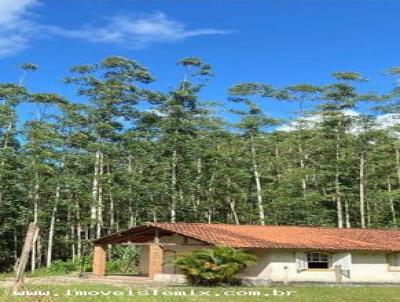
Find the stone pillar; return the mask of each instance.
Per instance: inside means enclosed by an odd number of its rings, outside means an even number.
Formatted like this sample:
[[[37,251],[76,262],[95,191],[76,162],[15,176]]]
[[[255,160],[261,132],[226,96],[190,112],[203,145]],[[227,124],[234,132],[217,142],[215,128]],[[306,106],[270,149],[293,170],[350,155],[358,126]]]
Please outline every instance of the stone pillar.
[[[94,276],[105,276],[106,270],[106,245],[95,245],[94,248],[93,264],[93,268],[92,268]]]
[[[156,274],[158,274],[162,273],[163,261],[163,250],[161,246],[157,244],[150,244],[148,250],[148,277],[152,279],[153,279]]]

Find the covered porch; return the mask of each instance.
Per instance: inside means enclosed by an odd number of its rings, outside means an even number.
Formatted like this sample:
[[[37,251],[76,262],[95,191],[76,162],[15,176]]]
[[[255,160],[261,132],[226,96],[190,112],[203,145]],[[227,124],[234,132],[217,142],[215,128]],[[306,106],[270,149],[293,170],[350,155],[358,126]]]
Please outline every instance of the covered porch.
[[[157,276],[163,275],[174,275],[177,273],[175,267],[172,262],[178,254],[210,246],[209,243],[192,238],[150,225],[143,225],[112,234],[98,239],[94,241],[93,266],[93,276],[99,278],[107,275],[106,267],[107,261],[107,250],[110,245],[132,245],[139,246],[141,250],[139,264],[139,276],[146,277],[152,280]]]

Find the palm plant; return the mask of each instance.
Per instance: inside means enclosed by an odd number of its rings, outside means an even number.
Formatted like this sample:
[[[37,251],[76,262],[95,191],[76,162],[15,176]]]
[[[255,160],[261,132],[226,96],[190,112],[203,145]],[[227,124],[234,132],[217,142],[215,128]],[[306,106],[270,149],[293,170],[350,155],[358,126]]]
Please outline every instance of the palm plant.
[[[237,281],[235,275],[243,271],[247,267],[256,263],[257,259],[255,255],[243,251],[228,247],[217,247],[209,249],[197,250],[177,257],[174,263],[186,276],[191,284],[198,285],[209,285],[231,284]]]

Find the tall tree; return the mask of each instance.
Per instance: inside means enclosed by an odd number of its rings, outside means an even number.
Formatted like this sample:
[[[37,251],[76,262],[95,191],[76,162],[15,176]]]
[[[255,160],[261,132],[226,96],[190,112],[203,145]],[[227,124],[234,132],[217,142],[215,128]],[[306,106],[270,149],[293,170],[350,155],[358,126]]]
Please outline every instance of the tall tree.
[[[256,196],[259,220],[259,224],[264,225],[265,223],[265,218],[263,198],[263,194],[259,164],[257,148],[257,142],[260,136],[262,135],[265,128],[278,124],[278,121],[263,114],[262,110],[252,101],[243,97],[260,93],[264,96],[270,95],[272,91],[272,87],[264,85],[260,85],[253,83],[243,83],[230,88],[230,94],[234,96],[240,96],[232,99],[234,101],[244,103],[248,109],[244,111],[238,110],[234,111],[243,117],[242,118],[237,127],[242,130],[243,134],[246,138],[249,146],[256,190]]]
[[[73,83],[79,86],[78,94],[88,98],[89,104],[87,108],[91,141],[88,147],[93,155],[93,171],[92,194],[91,217],[90,229],[92,238],[97,238],[101,236],[103,227],[103,212],[104,206],[103,199],[105,156],[110,155],[115,147],[115,143],[119,140],[120,132],[123,129],[122,118],[130,118],[137,113],[136,106],[143,96],[143,89],[136,85],[142,83],[147,84],[153,80],[148,70],[135,61],[121,57],[108,57],[98,64],[92,65],[82,65],[71,68],[71,71],[77,75],[73,77],[66,78],[66,83]]]

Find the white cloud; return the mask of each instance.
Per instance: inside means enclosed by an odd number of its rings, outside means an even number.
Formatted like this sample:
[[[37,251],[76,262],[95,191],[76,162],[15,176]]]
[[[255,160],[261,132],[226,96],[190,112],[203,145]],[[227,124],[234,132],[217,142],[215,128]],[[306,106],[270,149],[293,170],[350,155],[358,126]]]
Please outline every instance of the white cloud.
[[[0,56],[4,56],[12,54],[26,48],[32,34],[35,30],[35,24],[30,21],[30,9],[39,3],[35,0],[0,0]]]
[[[130,48],[143,48],[155,43],[164,42],[172,42],[182,40],[191,37],[206,35],[227,34],[227,31],[210,28],[200,29],[187,29],[185,25],[169,18],[163,13],[158,13],[136,17],[117,16],[110,19],[108,23],[101,27],[88,26],[78,29],[67,29],[56,27],[49,28],[49,32],[55,35],[65,37],[83,39],[91,42],[114,43],[118,43]]]
[[[378,116],[377,115],[376,121],[378,130],[379,129],[387,129],[396,126],[400,124],[400,114],[383,114]]]
[[[294,131],[301,126],[305,129],[311,129],[317,127],[322,120],[322,114],[315,114],[306,117],[301,120],[301,124],[299,120],[294,120],[284,125],[277,127],[277,131],[289,132]],[[396,126],[400,125],[400,114],[384,114],[376,116],[374,129],[384,130]],[[358,134],[363,131],[362,127],[356,122],[352,126],[350,132],[354,134]],[[361,116],[359,112],[352,110],[343,111],[344,115],[351,117],[356,117]]]
[[[292,121],[287,124],[277,127],[277,130],[287,132],[294,131],[300,127],[300,126],[304,129],[311,129],[317,126],[322,120],[322,115],[318,113],[316,114],[310,115],[305,117],[301,119],[297,119]],[[351,117],[356,117],[360,115],[357,111],[351,110],[345,110],[343,111],[344,115]]]
[[[22,19],[26,14],[29,8],[38,3],[36,0],[2,0],[0,3],[0,24],[3,28],[3,26],[14,26],[19,24],[22,20]]]
[[[166,42],[173,42],[183,40],[187,38],[199,36],[225,34],[229,32],[213,28],[193,29],[189,29],[182,23],[172,19],[160,12],[152,14],[128,17],[126,16],[115,16],[110,18],[100,26],[90,25],[86,25],[76,29],[68,29],[47,24],[40,24],[35,21],[31,13],[31,9],[38,5],[40,0],[0,0],[0,56],[10,55],[22,50],[27,47],[34,38],[43,37],[58,37],[83,40],[94,43],[109,43],[118,44],[124,47],[134,49],[147,47],[155,43]]]

